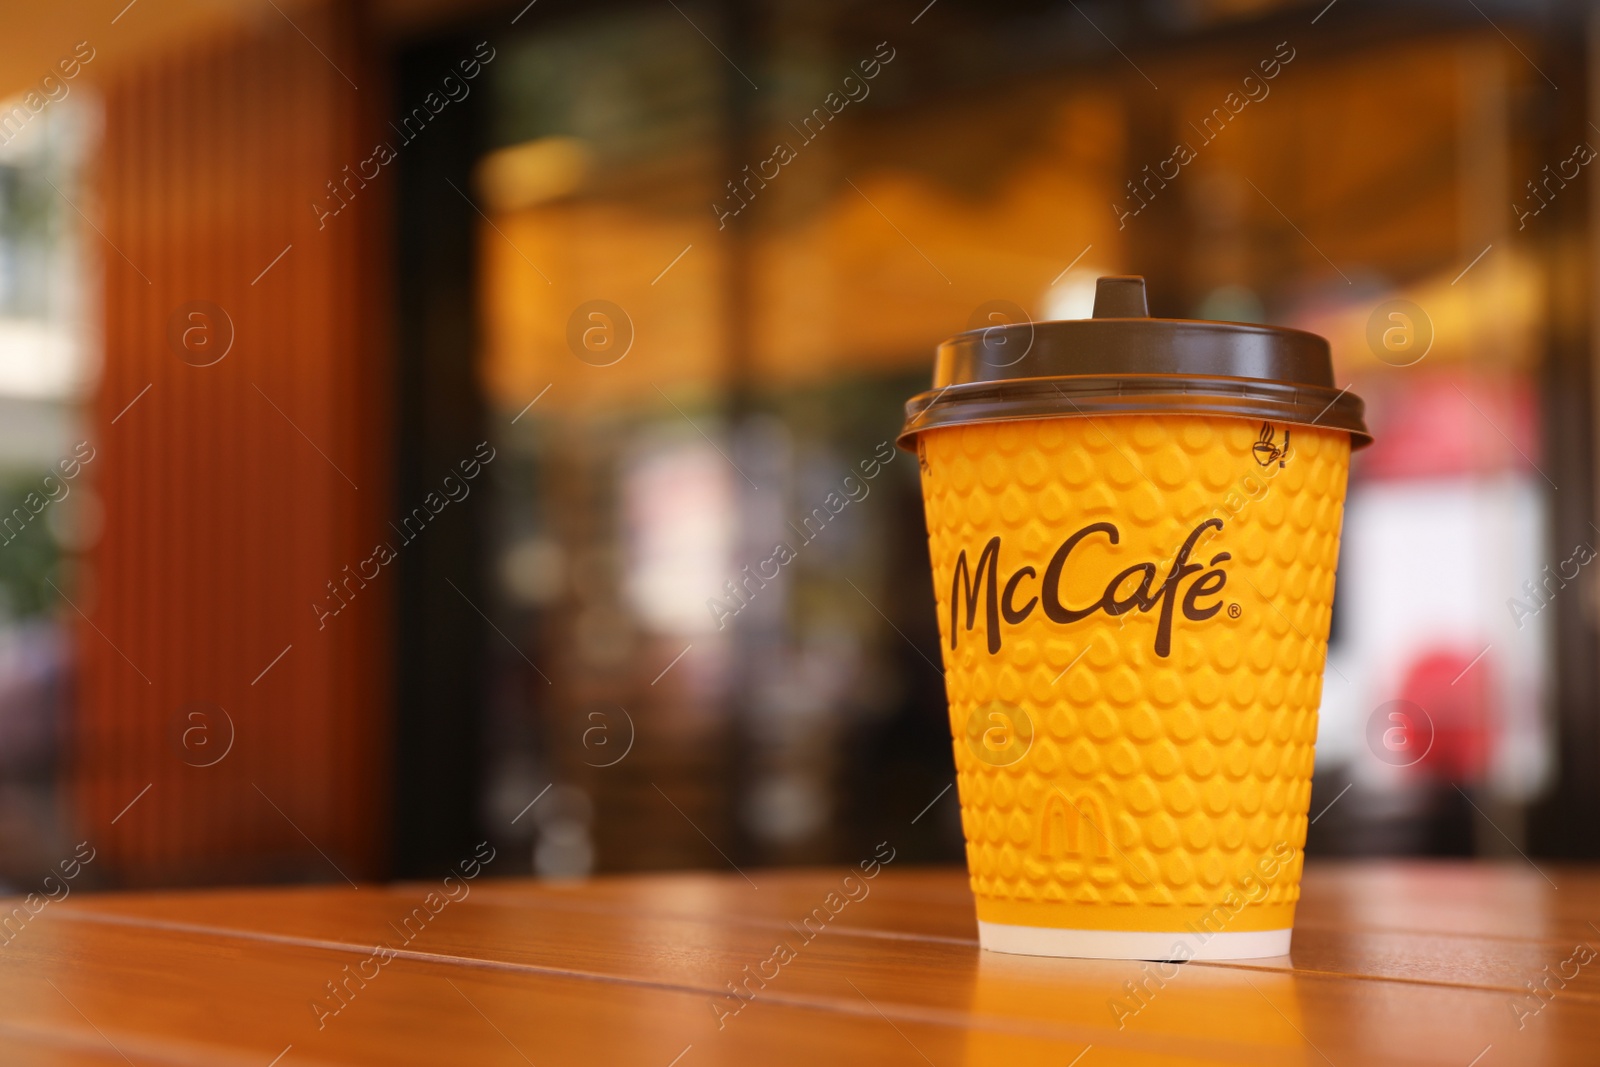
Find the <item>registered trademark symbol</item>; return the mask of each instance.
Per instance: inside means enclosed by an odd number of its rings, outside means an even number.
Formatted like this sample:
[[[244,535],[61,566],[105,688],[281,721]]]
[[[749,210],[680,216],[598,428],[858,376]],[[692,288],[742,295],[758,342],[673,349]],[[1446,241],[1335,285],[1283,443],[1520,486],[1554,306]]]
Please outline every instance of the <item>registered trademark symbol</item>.
[[[1242,613],[1242,607],[1236,602],[1228,604],[1227,613],[1230,618],[1236,619],[1240,617]]]

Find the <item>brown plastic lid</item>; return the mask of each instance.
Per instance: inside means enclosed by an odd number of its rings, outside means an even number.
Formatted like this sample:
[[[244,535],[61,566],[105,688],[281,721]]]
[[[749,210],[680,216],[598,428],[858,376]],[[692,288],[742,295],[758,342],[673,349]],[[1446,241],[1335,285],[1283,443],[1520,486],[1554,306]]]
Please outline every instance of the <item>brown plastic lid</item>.
[[[1241,323],[1150,318],[1142,276],[1111,276],[1099,278],[1092,319],[1005,323],[962,333],[938,346],[932,389],[909,400],[898,445],[911,450],[916,434],[924,430],[984,422],[1077,415],[1184,414],[1228,416],[1347,431],[1356,449],[1371,443],[1360,398],[1335,386],[1329,346],[1324,338],[1301,330]]]

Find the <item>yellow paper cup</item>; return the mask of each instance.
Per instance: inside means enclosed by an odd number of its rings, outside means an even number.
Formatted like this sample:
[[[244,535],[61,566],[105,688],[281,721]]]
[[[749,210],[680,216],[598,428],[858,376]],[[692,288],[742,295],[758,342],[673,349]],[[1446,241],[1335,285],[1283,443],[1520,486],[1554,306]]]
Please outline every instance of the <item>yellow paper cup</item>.
[[[1321,689],[1350,453],[1366,432],[1325,427],[1292,410],[1300,422],[1191,411],[1180,390],[1146,405],[1151,411],[1047,414],[986,408],[909,428],[921,466],[960,802],[981,944],[993,950],[1044,955],[1170,960],[1264,957],[1287,954],[1300,880]]]

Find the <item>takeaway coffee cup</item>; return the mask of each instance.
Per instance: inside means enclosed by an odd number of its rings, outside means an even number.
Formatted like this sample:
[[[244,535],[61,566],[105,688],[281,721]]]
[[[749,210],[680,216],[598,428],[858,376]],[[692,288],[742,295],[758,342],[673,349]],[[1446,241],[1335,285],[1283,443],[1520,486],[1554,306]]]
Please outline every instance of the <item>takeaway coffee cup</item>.
[[[1253,325],[1149,318],[1140,277],[1100,278],[1093,319],[995,326],[958,335],[938,349],[933,389],[910,400],[900,445],[916,450],[921,468],[962,815],[983,948],[1026,954],[1164,960],[1249,958],[1287,954],[1302,865],[1316,732],[1349,455],[1369,442],[1360,399],[1334,386],[1327,342],[1307,332]]]

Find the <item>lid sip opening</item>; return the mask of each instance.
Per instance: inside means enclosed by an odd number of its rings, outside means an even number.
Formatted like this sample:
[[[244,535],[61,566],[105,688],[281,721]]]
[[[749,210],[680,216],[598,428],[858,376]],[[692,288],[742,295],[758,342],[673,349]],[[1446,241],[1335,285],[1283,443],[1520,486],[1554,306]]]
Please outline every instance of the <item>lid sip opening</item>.
[[[1095,319],[1118,318],[1149,318],[1145,279],[1141,276],[1103,276],[1097,279],[1096,292],[1092,315]]]
[[[898,444],[913,450],[915,435],[923,430],[982,422],[1081,415],[1176,414],[1227,416],[1346,431],[1356,449],[1371,443],[1361,399],[1335,386],[1329,345],[1324,338],[1301,330],[1252,324],[1150,317],[1143,276],[1099,277],[1092,319],[1012,323],[967,331],[942,343],[936,351],[933,388],[909,400]],[[1023,357],[997,360],[995,354],[1020,352]]]

